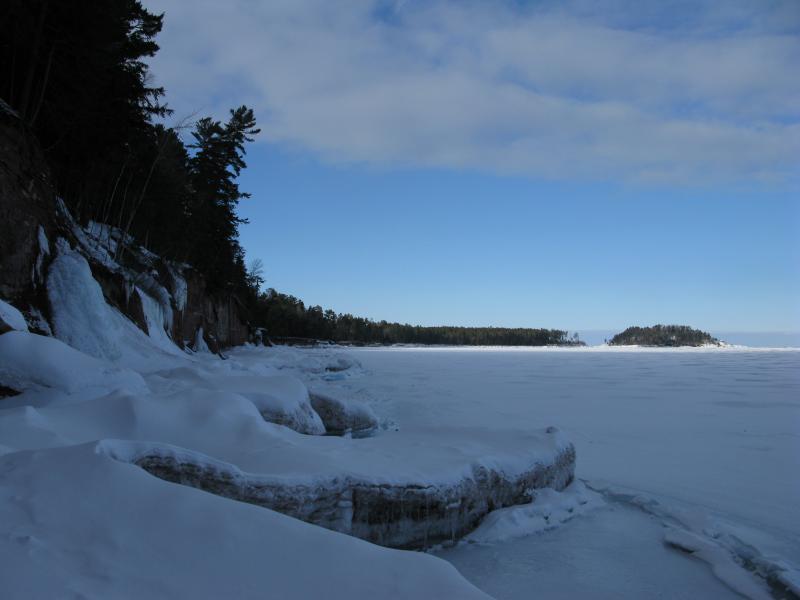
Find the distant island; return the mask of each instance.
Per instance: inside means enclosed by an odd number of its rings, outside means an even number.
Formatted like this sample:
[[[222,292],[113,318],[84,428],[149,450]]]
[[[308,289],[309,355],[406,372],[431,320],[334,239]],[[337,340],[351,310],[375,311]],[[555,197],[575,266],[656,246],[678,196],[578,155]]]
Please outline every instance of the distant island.
[[[683,325],[664,325],[659,324],[649,327],[640,327],[636,326],[630,327],[617,334],[609,341],[609,345],[633,345],[667,347],[688,346],[722,345],[720,340],[711,336],[709,333]]]

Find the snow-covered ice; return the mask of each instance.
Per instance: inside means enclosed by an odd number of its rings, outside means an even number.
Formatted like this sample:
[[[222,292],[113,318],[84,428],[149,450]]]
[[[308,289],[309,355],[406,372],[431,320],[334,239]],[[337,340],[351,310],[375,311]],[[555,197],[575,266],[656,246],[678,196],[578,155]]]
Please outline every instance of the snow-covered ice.
[[[430,555],[386,549],[269,511],[156,479],[137,467],[114,460],[95,442],[57,449],[17,452],[0,455],[0,569],[3,598],[44,599],[63,597],[88,598],[408,598],[487,598],[446,563]]]
[[[471,580],[500,599],[530,597],[539,589],[544,597],[576,597],[596,587],[598,597],[722,597],[726,594],[759,597],[769,593],[767,579],[783,594],[797,593],[800,552],[800,422],[800,351],[783,349],[672,349],[595,347],[582,349],[487,349],[405,348],[352,350],[369,374],[342,386],[371,393],[375,410],[412,430],[457,417],[460,424],[480,428],[485,435],[500,427],[525,429],[535,423],[555,423],[575,442],[578,458],[577,477],[587,481],[591,491],[600,494],[606,506],[574,518],[558,528],[525,537],[506,535],[510,524],[516,532],[541,530],[542,514],[532,506],[507,508],[486,520],[490,535],[480,544],[464,542],[443,552]],[[630,530],[636,553],[622,552],[615,531]],[[696,570],[719,574],[719,578],[679,579]],[[546,555],[555,551],[571,562],[560,569]],[[697,549],[691,555],[669,546],[690,547],[693,539]],[[600,536],[578,549],[582,536]],[[662,560],[674,568],[671,582]],[[627,586],[622,574],[642,584]],[[542,576],[541,560],[553,575]]]
[[[358,349],[243,346],[226,351],[226,360],[209,352],[181,352],[169,338],[162,299],[140,290],[148,334],[106,303],[85,259],[61,240],[47,278],[56,338],[37,335],[20,326],[0,336],[0,384],[23,393],[0,399],[0,571],[4,593],[11,598],[80,597],[400,597],[457,598],[484,597],[468,580],[498,598],[531,597],[767,597],[771,589],[798,595],[800,554],[800,434],[800,353],[791,350],[595,348],[551,349]],[[449,542],[434,555],[386,550],[337,531],[398,546],[420,539]],[[440,506],[438,517],[423,521],[413,518],[414,506]],[[369,422],[372,437],[304,435],[356,431]],[[572,440],[578,451],[577,481],[560,491],[572,477]],[[267,510],[265,506],[326,526],[331,531]],[[0,307],[12,322],[19,312],[6,303]],[[511,505],[491,512],[475,530],[469,531],[488,509]],[[392,522],[386,511],[409,510]]]
[[[186,353],[172,346],[166,332],[160,303],[142,292],[142,304],[149,333],[144,333],[105,301],[84,257],[61,239],[47,279],[56,339],[18,330],[0,335],[0,383],[21,393],[4,399],[0,405],[0,451],[5,475],[0,483],[0,552],[15,556],[0,563],[0,574],[12,597],[107,596],[112,580],[136,596],[151,588],[156,596],[171,596],[176,586],[203,590],[204,598],[224,584],[197,586],[180,580],[196,564],[220,561],[207,577],[223,577],[226,562],[240,561],[240,552],[276,553],[286,542],[272,532],[262,529],[260,547],[236,538],[238,532],[250,526],[242,521],[230,525],[228,550],[197,558],[204,545],[223,535],[223,528],[204,538],[205,519],[242,499],[337,531],[392,546],[418,546],[453,539],[471,529],[489,509],[527,500],[541,485],[562,488],[573,478],[574,453],[570,442],[556,429],[500,430],[486,436],[464,427],[454,418],[426,429],[382,429],[379,435],[361,440],[348,436],[303,435],[327,431],[318,413],[313,409],[307,388],[315,386],[352,426],[378,420],[368,405],[335,386],[358,380],[365,373],[358,360],[337,347],[315,350],[247,346],[230,351],[225,360],[211,353]],[[450,565],[429,555],[393,562],[388,558],[366,580],[382,580],[394,597],[481,597]],[[140,516],[117,508],[126,505],[119,497],[152,493],[177,504],[165,513],[174,515],[190,486],[217,494],[214,500],[203,500],[176,523],[153,516],[162,538],[147,539],[153,527],[143,527]],[[315,583],[290,589],[302,571],[277,568],[268,572],[281,597],[304,597],[329,568],[315,561],[337,562],[324,555],[311,561]],[[262,581],[256,572],[238,573],[235,568],[225,584],[254,591]],[[374,597],[374,585],[345,584],[333,597]],[[340,560],[360,561],[354,538],[339,543]],[[134,552],[128,560],[125,549],[164,543],[159,553]],[[410,559],[409,580],[398,584],[395,568]],[[176,581],[158,582],[167,556]],[[137,571],[151,573],[145,589],[130,581]],[[319,528],[297,529],[297,536],[316,542]],[[153,475],[185,486],[160,481],[140,489],[140,481]],[[90,567],[69,579],[76,566],[66,555]],[[89,531],[92,539],[110,539],[87,545],[78,530]],[[106,563],[118,544],[117,567]],[[34,572],[49,573],[38,582],[28,581]],[[190,498],[214,498],[193,489]]]
[[[559,526],[573,518],[586,513],[605,504],[601,496],[597,493],[587,489],[583,482],[575,481],[562,491],[545,488],[535,492],[533,502],[529,504],[502,508],[494,511],[487,516],[476,530],[465,536],[464,541],[468,543],[486,543],[501,542],[542,532]]]

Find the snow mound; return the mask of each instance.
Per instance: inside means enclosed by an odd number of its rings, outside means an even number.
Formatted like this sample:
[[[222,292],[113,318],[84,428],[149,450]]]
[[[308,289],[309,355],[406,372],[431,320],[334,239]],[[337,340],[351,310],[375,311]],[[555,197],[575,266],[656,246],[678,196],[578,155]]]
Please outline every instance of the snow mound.
[[[300,433],[315,435],[321,435],[327,432],[322,420],[312,407],[306,387],[300,380],[288,375],[277,375],[279,376],[251,378],[246,376],[230,378],[226,388],[238,392],[253,403],[266,421],[286,426]]]
[[[352,434],[358,436],[368,435],[378,429],[379,422],[377,417],[370,407],[356,400],[340,398],[314,389],[310,394],[311,406],[321,418],[327,432],[334,435]]]
[[[326,598],[347,600],[385,597],[414,599],[439,598],[481,599],[489,598],[461,577],[453,566],[431,555],[390,550],[313,526],[265,509],[164,482],[135,467],[113,459],[96,443],[49,450],[11,453],[0,456],[0,547],[3,596],[9,600],[66,597],[105,598]]]
[[[542,532],[557,527],[575,517],[586,513],[605,504],[601,495],[590,490],[580,481],[575,481],[561,492],[547,488],[534,491],[532,504],[504,508],[494,511],[485,518],[479,527],[465,538],[465,542],[480,543],[488,543],[499,542]]]
[[[87,389],[94,388],[102,393],[110,389],[123,388],[140,392],[147,392],[147,386],[139,374],[129,370],[117,367],[82,353],[57,339],[21,331],[13,331],[0,336],[0,383],[17,390],[27,390],[33,388],[53,388],[71,394],[78,392],[86,393]]]
[[[0,299],[0,334],[6,331],[14,330],[28,332],[28,327],[24,317],[20,311],[13,306]]]

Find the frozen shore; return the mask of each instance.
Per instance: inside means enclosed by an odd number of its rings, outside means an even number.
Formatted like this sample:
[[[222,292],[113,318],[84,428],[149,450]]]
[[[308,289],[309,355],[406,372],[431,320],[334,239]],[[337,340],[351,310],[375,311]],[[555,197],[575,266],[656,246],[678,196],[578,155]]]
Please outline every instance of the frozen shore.
[[[193,349],[181,350],[171,342],[166,307],[178,305],[167,291],[161,301],[140,290],[145,330],[108,304],[83,255],[58,239],[47,282],[55,337],[31,333],[22,314],[3,303],[0,339],[0,383],[7,392],[0,402],[0,571],[9,598],[53,597],[68,594],[91,597],[172,597],[177,594],[195,597],[259,596],[265,593],[302,598],[338,586],[329,597],[351,598],[384,596],[418,598],[483,597],[445,562],[432,556],[380,549],[356,538],[387,546],[420,548],[455,540],[474,529],[485,515],[497,508],[530,502],[540,488],[562,489],[574,479],[575,448],[559,430],[545,422],[522,430],[477,431],[460,423],[457,413],[422,430],[385,419],[376,403],[345,391],[339,384],[364,376],[360,362],[340,349],[304,350],[247,346],[227,350],[224,359],[197,342]],[[255,568],[255,557],[280,555],[288,545],[286,556]],[[358,574],[369,563],[369,575]]]

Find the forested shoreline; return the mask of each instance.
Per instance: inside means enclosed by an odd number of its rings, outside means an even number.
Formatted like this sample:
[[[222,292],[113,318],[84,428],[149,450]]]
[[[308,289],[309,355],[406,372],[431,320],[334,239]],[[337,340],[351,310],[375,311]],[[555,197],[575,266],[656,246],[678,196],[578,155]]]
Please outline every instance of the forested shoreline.
[[[269,289],[261,296],[257,306],[256,321],[265,327],[267,336],[278,338],[298,338],[369,344],[474,345],[522,346],[570,345],[583,345],[576,334],[571,335],[565,330],[537,328],[422,326],[373,320],[323,309],[319,306],[306,307],[301,299]]]

